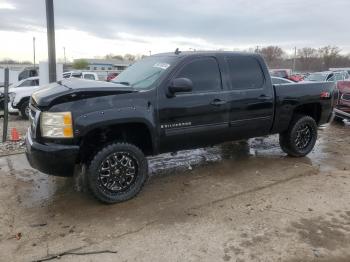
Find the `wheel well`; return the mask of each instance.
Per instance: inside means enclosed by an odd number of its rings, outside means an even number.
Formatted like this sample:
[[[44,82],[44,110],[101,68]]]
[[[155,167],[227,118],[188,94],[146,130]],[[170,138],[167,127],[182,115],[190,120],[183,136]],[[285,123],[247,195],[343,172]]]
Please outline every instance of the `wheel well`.
[[[148,128],[145,124],[139,123],[132,123],[128,124],[121,124],[106,126],[99,128],[95,129],[91,131],[85,135],[81,142],[80,157],[80,161],[85,162],[90,161],[93,156],[106,145],[112,143],[116,141],[120,141],[129,143],[133,144],[139,148],[146,155],[151,155],[153,152],[152,139],[151,134]]]
[[[313,118],[316,122],[318,124],[320,120],[321,116],[321,105],[318,103],[310,103],[312,104],[307,104],[301,105],[295,108],[293,113],[296,114],[300,114],[307,115]]]
[[[18,108],[20,109],[22,106],[24,102],[29,101],[30,97],[25,97],[21,98],[21,99],[17,105]]]

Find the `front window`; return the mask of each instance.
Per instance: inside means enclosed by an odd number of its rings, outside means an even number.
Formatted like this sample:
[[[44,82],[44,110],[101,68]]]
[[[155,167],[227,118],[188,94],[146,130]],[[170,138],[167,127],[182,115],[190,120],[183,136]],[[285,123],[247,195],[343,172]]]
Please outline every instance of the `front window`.
[[[122,84],[126,86],[129,86],[137,90],[146,90],[150,89],[155,82],[168,71],[170,67],[174,64],[176,57],[168,57],[154,56],[152,57],[148,57],[141,60],[137,62],[118,75],[117,77],[112,80],[112,83],[117,83]]]
[[[326,81],[327,77],[327,75],[320,73],[313,73],[311,74],[304,79],[307,81],[323,82]]]
[[[193,92],[203,92],[216,91],[221,89],[221,79],[219,67],[215,58],[211,57],[206,57],[204,58],[199,58],[192,61],[184,66],[177,75],[176,78],[187,78],[191,80],[193,84]]]
[[[17,87],[25,87],[38,86],[39,84],[39,80],[25,80],[25,81],[18,85]]]

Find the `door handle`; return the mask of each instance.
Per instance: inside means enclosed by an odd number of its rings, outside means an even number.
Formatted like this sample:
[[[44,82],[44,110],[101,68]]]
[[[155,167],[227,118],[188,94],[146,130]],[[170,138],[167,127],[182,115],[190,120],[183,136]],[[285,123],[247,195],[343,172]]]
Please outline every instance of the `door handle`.
[[[258,99],[265,100],[267,100],[273,98],[264,94],[263,94],[259,96]]]
[[[220,106],[226,104],[226,101],[224,100],[218,99],[214,99],[210,104],[214,106]]]

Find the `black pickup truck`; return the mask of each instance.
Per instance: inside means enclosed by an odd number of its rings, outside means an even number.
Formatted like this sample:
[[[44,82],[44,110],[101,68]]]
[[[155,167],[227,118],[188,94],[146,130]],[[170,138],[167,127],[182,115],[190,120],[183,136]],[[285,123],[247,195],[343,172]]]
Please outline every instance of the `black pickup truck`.
[[[263,59],[259,55],[229,52],[176,52],[151,56],[133,64],[110,83],[75,79],[63,80],[44,87],[32,95],[30,103],[30,118],[31,124],[26,137],[26,154],[31,166],[45,173],[60,176],[72,176],[76,166],[85,166],[88,184],[95,197],[104,202],[113,203],[127,200],[133,197],[140,191],[148,176],[148,168],[146,156],[186,149],[209,146],[227,141],[243,139],[279,133],[281,148],[290,156],[299,157],[307,155],[314,147],[317,137],[317,126],[331,121],[335,94],[334,83],[311,83],[272,86],[268,69]]]

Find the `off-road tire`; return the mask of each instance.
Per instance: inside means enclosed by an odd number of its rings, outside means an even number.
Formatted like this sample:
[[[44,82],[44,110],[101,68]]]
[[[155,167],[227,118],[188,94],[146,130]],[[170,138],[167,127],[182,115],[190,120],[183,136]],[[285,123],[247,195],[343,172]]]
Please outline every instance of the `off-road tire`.
[[[88,185],[90,190],[97,199],[105,203],[111,204],[125,201],[130,199],[136,196],[141,190],[148,177],[148,164],[147,160],[142,152],[139,148],[134,145],[126,143],[121,142],[119,143],[115,143],[108,145],[95,154],[92,160],[89,164],[87,169]],[[137,164],[137,172],[136,177],[133,184],[126,190],[122,192],[117,192],[108,189],[103,185],[102,180],[104,179],[100,179],[100,169],[103,163],[110,156],[117,152],[124,154],[132,158]]]
[[[290,156],[295,157],[301,157],[305,156],[312,151],[315,145],[317,139],[318,129],[316,121],[312,117],[303,115],[295,115],[292,120],[287,131],[280,134],[279,139],[282,150]],[[310,135],[309,141],[307,142],[306,146],[302,148],[298,147],[297,140],[298,133],[303,126],[307,128]]]
[[[28,119],[29,117],[29,100],[27,100],[23,102],[20,108],[21,117],[24,119]]]

